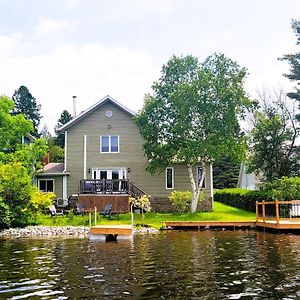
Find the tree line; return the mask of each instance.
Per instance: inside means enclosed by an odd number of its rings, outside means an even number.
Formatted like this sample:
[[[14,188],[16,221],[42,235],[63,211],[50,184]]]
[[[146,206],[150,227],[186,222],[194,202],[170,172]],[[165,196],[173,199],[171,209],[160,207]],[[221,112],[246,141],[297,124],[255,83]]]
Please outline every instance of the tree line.
[[[198,179],[193,171],[193,166],[200,164],[204,168],[206,163],[213,163],[215,170],[214,174],[216,187],[230,187],[236,183],[240,161],[246,161],[249,171],[260,175],[264,181],[272,181],[285,176],[299,176],[300,152],[298,142],[299,137],[300,107],[300,52],[286,55],[279,59],[290,64],[290,73],[283,75],[297,84],[294,90],[286,94],[278,91],[270,94],[264,91],[255,99],[251,99],[245,91],[244,84],[248,70],[223,54],[215,53],[202,61],[192,55],[171,57],[162,67],[161,76],[152,86],[152,91],[145,96],[144,105],[134,119],[144,139],[143,148],[149,162],[147,170],[152,173],[163,171],[170,164],[182,163],[186,166],[193,196],[192,211],[197,209],[199,194],[203,188],[204,171]],[[10,99],[2,95],[0,102],[0,166],[18,161],[27,171],[29,175],[37,169],[42,155],[49,154],[51,162],[63,162],[64,135],[58,129],[73,118],[65,109],[61,114],[55,127],[55,137],[51,136],[46,126],[39,132],[41,116],[40,111],[41,107],[26,86],[20,86]],[[36,152],[29,153],[25,146],[20,144],[20,140],[27,132],[36,137]],[[292,20],[292,26],[297,38],[297,45],[300,45],[300,21]],[[240,123],[249,119],[248,130],[242,130]]]

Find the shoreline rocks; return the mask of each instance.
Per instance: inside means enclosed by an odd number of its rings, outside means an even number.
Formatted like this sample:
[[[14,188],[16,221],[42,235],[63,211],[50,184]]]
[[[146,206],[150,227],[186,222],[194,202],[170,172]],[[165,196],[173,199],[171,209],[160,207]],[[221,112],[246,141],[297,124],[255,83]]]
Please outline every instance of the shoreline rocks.
[[[23,228],[11,228],[0,231],[0,237],[14,237],[12,238],[21,237],[56,237],[54,236],[61,237],[75,237],[77,238],[88,237],[89,233],[89,228],[81,226],[82,227],[72,226],[30,226]]]
[[[64,237],[69,238],[67,237],[78,238],[88,238],[89,234],[89,227],[77,226],[30,226],[23,228],[11,228],[0,231],[0,238],[9,238],[32,237]],[[148,234],[155,234],[160,232],[156,228],[144,227],[142,228],[134,229],[134,233],[139,235]]]

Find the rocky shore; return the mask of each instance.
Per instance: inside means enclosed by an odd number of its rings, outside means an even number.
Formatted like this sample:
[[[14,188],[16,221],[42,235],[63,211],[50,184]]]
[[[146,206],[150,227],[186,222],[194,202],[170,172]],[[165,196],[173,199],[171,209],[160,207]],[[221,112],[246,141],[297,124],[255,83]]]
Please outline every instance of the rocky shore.
[[[89,227],[65,226],[29,226],[24,228],[14,228],[6,229],[0,232],[0,237],[12,238],[25,237],[64,237],[87,238],[89,235]],[[154,234],[159,232],[159,230],[152,228],[142,228],[134,230],[135,234]]]

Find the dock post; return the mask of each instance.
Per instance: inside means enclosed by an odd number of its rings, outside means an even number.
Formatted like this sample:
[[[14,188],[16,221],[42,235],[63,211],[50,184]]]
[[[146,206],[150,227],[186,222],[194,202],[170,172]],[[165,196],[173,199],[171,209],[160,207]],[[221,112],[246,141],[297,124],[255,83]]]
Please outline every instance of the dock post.
[[[263,200],[262,203],[262,213],[263,221],[265,224],[265,216],[266,218],[265,211],[265,200]]]
[[[95,206],[94,210],[95,214],[94,218],[95,216],[95,221],[94,219],[95,223],[95,227],[97,224],[97,207]]]
[[[276,214],[276,223],[278,226],[279,222],[279,203],[278,199],[275,200]]]
[[[258,201],[256,201],[256,223],[258,220]]]

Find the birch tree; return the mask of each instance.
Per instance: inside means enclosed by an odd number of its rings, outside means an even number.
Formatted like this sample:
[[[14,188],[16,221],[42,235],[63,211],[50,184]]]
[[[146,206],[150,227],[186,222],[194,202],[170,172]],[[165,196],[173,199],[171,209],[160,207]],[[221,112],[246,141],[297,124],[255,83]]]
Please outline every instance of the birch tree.
[[[179,57],[173,56],[162,68],[161,77],[152,87],[153,92],[145,96],[143,108],[135,118],[137,124],[144,139],[143,148],[149,162],[146,170],[152,173],[163,171],[169,165],[175,163],[182,163],[186,165],[191,186],[192,196],[191,212],[196,212],[199,196],[203,186],[205,171],[199,180],[195,179],[196,175],[193,171],[193,166],[201,164],[204,170],[205,163],[210,163],[224,155],[239,156],[243,155],[245,144],[239,132],[239,118],[252,103],[246,95],[244,88],[244,80],[246,76],[246,69],[241,67],[235,62],[221,54],[214,54],[201,63],[196,57],[191,56]]]

